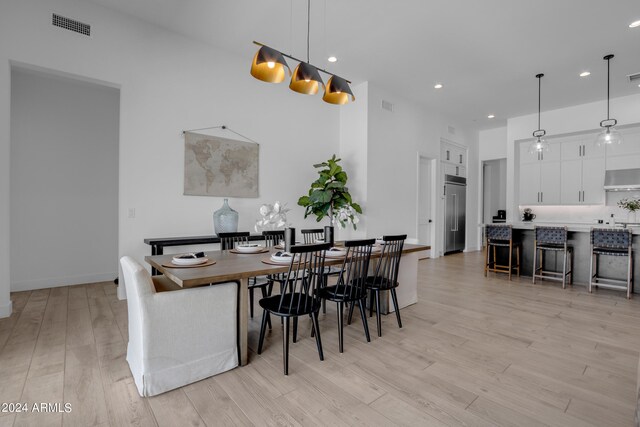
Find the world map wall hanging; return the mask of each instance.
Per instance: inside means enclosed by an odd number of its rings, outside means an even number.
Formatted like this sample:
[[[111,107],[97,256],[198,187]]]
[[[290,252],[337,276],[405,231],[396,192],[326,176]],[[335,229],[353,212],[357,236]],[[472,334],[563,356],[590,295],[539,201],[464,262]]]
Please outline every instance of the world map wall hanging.
[[[259,144],[190,132],[185,132],[185,142],[184,195],[241,197],[250,198],[259,196]]]

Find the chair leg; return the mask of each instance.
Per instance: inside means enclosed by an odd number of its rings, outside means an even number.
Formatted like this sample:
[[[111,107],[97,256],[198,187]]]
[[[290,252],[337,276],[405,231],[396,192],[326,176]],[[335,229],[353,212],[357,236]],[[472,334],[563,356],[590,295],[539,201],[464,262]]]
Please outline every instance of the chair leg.
[[[534,244],[533,264],[533,266],[532,283],[535,284],[536,283],[537,265],[536,266],[537,262],[538,251],[537,246],[538,245]]]
[[[509,270],[509,280],[511,281],[512,274],[512,270],[513,252],[513,246],[511,241],[510,240],[509,247],[509,252],[508,256],[509,256],[508,264]]]
[[[343,343],[344,339],[343,332],[343,326],[344,320],[343,316],[344,304],[343,302],[338,302],[337,305],[338,327],[339,350],[340,353],[343,353]]]
[[[267,286],[263,286],[259,289],[261,289],[262,297],[265,298],[270,295],[269,294],[267,288]],[[272,326],[270,314],[268,314],[267,319],[267,323],[270,330],[272,329]],[[251,306],[253,309],[253,303],[252,301]]]
[[[250,317],[253,318],[254,316],[254,289],[253,287],[249,289],[249,299]]]
[[[631,295],[632,281],[631,282],[632,274],[632,260],[633,256],[631,251],[629,251],[628,267],[627,282],[627,299],[630,299]]]
[[[313,312],[312,314],[311,312],[312,321],[314,326],[316,341],[319,357],[319,358],[322,362],[324,359],[321,340],[320,333],[318,318],[318,314],[317,312]]]
[[[369,317],[372,317],[373,315],[373,308],[375,300],[374,290],[370,290],[370,294],[369,309]]]
[[[562,284],[562,288],[565,289],[566,287],[567,264],[567,261],[568,255],[567,251],[565,248],[563,259],[563,271]]]
[[[284,371],[284,375],[288,375],[289,357],[289,335],[290,321],[290,317],[286,317],[284,320],[283,346],[283,353]]]
[[[393,303],[395,310],[397,321],[399,328],[402,328],[402,324],[400,314],[400,310],[399,305],[397,299],[396,289],[393,287],[390,291]]]
[[[574,275],[573,271],[574,267],[574,257],[573,248],[570,252],[570,285],[573,285],[573,281]]]
[[[293,343],[296,343],[297,341],[298,322],[298,317],[294,317],[293,320]]]
[[[349,310],[347,322],[347,325],[350,325],[352,320],[353,313],[355,305],[355,301],[354,303],[353,300],[349,306]],[[360,308],[361,310],[363,309],[361,308]]]
[[[516,246],[516,261],[517,263],[516,267],[517,275],[519,278],[520,274],[520,245]]]
[[[375,290],[376,308],[376,313],[377,329],[378,337],[381,337],[381,307],[380,292],[379,290]]]
[[[594,257],[593,250],[592,248],[590,259],[589,277],[589,281],[588,292],[590,293],[592,292],[593,276],[593,267]]]
[[[368,325],[365,308],[366,303],[366,299],[362,299],[358,300],[359,309],[361,316],[362,321],[367,342],[370,342],[370,335]],[[352,304],[351,313],[353,312],[353,307],[356,303]]]
[[[263,346],[266,329],[267,319],[269,315],[269,313],[267,310],[263,310],[263,316],[261,325],[259,341],[257,353],[261,354]]]
[[[489,264],[489,245],[488,241],[486,245],[485,258],[485,263],[484,272],[484,276],[487,277],[487,273]]]

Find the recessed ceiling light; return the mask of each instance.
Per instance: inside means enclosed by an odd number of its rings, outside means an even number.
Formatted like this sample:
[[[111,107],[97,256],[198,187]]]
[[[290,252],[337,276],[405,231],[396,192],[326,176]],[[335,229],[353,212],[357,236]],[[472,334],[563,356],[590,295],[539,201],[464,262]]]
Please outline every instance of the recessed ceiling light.
[[[630,24],[629,23],[629,28],[633,28],[640,27],[640,20],[637,20],[635,21]]]
[[[578,75],[581,77],[586,77],[590,75],[591,73],[589,71],[586,71],[582,72]]]
[[[436,89],[440,89],[444,86],[440,83],[438,83],[434,85],[434,88]]]
[[[487,116],[488,119],[492,119],[495,118],[495,115],[491,114]]]
[[[332,63],[337,62],[337,57],[333,56],[329,56],[327,60]]]

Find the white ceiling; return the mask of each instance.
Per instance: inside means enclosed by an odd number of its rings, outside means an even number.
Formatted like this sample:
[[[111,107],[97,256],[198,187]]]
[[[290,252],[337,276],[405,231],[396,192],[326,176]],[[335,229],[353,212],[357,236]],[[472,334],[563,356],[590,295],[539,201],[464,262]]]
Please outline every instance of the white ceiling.
[[[467,126],[487,128],[505,123],[505,118],[537,112],[537,73],[545,73],[542,83],[542,110],[547,110],[604,99],[606,95],[606,62],[601,59],[608,52],[616,55],[612,62],[612,97],[640,93],[640,87],[628,82],[626,75],[640,71],[640,28],[628,29],[629,22],[640,19],[640,0],[311,0],[311,63],[328,69],[354,82],[370,81],[388,90],[458,118]],[[306,57],[306,0],[90,0],[95,2],[244,56],[247,61],[247,79],[249,65],[256,48],[251,42],[256,40],[301,58]],[[325,61],[329,54],[336,55],[340,60],[333,65]],[[585,69],[591,71],[591,76],[579,79],[578,74]],[[432,88],[436,82],[442,82],[445,88],[438,90]],[[493,113],[497,118],[490,122],[486,116]]]

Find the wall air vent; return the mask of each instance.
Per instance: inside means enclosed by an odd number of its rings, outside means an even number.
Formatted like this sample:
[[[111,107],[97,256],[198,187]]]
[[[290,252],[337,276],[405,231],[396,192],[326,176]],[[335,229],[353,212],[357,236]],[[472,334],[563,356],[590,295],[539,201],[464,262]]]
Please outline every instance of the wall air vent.
[[[449,134],[455,135],[456,131],[455,127],[451,126],[448,126],[448,130]]]
[[[76,20],[59,15],[54,13],[52,16],[52,25],[87,36],[91,36],[91,26]]]
[[[391,102],[384,100],[382,100],[382,104],[381,105],[383,110],[386,110],[392,112],[394,111],[394,106]]]
[[[640,83],[640,72],[638,73],[636,73],[628,75],[629,82],[634,83]]]

